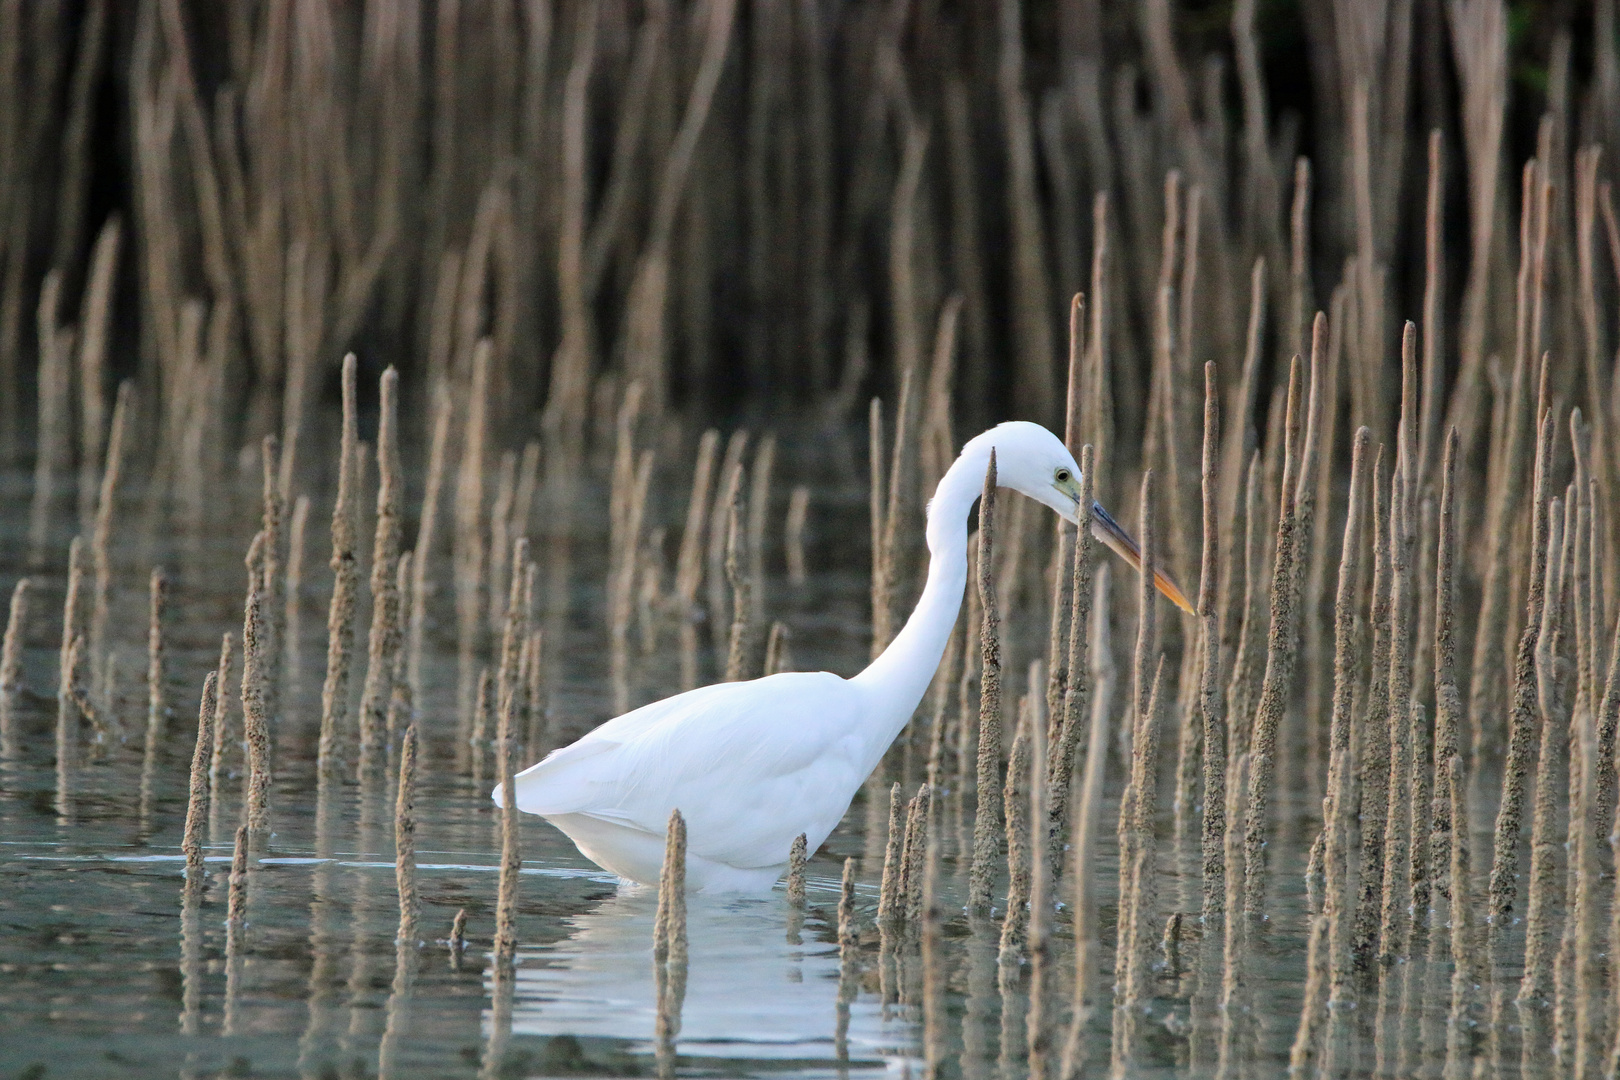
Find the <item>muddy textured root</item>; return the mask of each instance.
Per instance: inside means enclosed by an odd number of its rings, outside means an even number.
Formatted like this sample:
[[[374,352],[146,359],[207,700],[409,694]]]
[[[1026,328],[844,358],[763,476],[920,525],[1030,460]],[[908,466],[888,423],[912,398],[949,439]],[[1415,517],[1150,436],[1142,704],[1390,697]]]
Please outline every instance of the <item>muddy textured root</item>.
[[[418,915],[418,893],[416,875],[416,819],[415,802],[417,786],[417,768],[418,748],[415,724],[407,728],[401,744],[394,824],[396,853],[395,869],[400,918],[396,938],[398,942],[414,945]]]
[[[1200,583],[1197,604],[1200,627],[1200,679],[1198,699],[1202,723],[1202,751],[1203,809],[1201,844],[1203,886],[1202,910],[1205,927],[1214,926],[1224,915],[1226,800],[1227,738],[1221,675],[1221,642],[1217,601],[1220,573],[1219,559],[1220,419],[1217,371],[1213,361],[1205,364],[1204,446],[1201,472],[1203,523]]]
[[[878,918],[880,927],[890,934],[897,927],[901,905],[901,884],[903,872],[903,851],[905,822],[901,784],[895,781],[889,792],[889,811],[883,867],[879,896]]]
[[[1556,912],[1563,906],[1563,877],[1557,856],[1564,845],[1557,833],[1559,791],[1569,789],[1563,772],[1569,765],[1569,722],[1560,673],[1554,670],[1563,637],[1564,591],[1568,576],[1574,529],[1567,527],[1564,501],[1555,497],[1550,503],[1548,543],[1549,561],[1536,660],[1536,674],[1540,711],[1540,741],[1533,793],[1528,894],[1525,912],[1526,944],[1518,998],[1521,1002],[1541,1004],[1552,999]]]
[[[1065,1042],[1062,1067],[1064,1075],[1073,1076],[1083,1064],[1087,1039],[1087,1026],[1095,1008],[1095,972],[1100,947],[1093,890],[1095,885],[1093,855],[1103,813],[1102,800],[1110,731],[1108,710],[1098,709],[1092,718],[1087,742],[1086,761],[1079,798],[1076,804],[1071,846],[1073,850],[1070,876],[1076,956],[1070,1027]],[[1099,604],[1099,615],[1106,624],[1106,613]],[[1107,644],[1099,641],[1099,652]]]
[[[447,941],[447,945],[453,957],[458,955],[466,948],[466,941],[465,930],[467,917],[465,908],[459,908],[454,916]]]
[[[285,574],[282,556],[285,507],[279,488],[280,462],[280,444],[275,434],[263,438],[261,453],[262,485],[262,529],[265,539],[261,556],[262,565],[260,570],[264,626],[260,647],[266,718],[273,721],[278,717],[281,685],[282,641],[285,635]]]
[[[1367,692],[1366,714],[1360,725],[1359,788],[1363,827],[1361,879],[1356,906],[1353,953],[1358,970],[1369,970],[1377,947],[1384,874],[1385,850],[1390,795],[1389,778],[1391,755],[1389,720],[1390,533],[1391,519],[1383,482],[1385,448],[1380,446],[1372,471],[1373,560],[1371,621],[1372,625],[1372,673]]]
[[[68,789],[78,749],[81,721],[86,719],[77,691],[79,685],[80,659],[79,644],[82,638],[80,626],[84,572],[82,540],[76,536],[70,544],[67,586],[64,598],[61,642],[59,652],[59,675],[57,700],[56,749],[58,777],[58,816],[65,816],[70,803]]]
[[[1461,694],[1455,674],[1456,633],[1455,614],[1457,547],[1456,464],[1459,439],[1455,427],[1446,434],[1442,471],[1442,490],[1439,514],[1434,635],[1435,736],[1430,851],[1430,876],[1441,896],[1453,901],[1450,891],[1451,871],[1450,845],[1456,827],[1451,817],[1449,763],[1460,754],[1459,738],[1463,716]]]
[[[1164,663],[1162,656],[1156,666],[1147,707],[1138,722],[1137,739],[1133,745],[1130,862],[1128,880],[1122,887],[1122,910],[1129,913],[1121,918],[1120,948],[1125,954],[1122,988],[1117,998],[1113,1049],[1114,1075],[1125,1075],[1128,1064],[1136,1058],[1141,1037],[1142,1009],[1152,995],[1152,957],[1157,897],[1157,860],[1152,826],[1157,789],[1156,777],[1165,690],[1163,686]]]
[[[748,677],[749,640],[753,609],[751,593],[752,581],[741,564],[742,554],[740,547],[744,540],[743,533],[742,509],[738,501],[740,494],[737,485],[731,488],[732,500],[728,509],[725,571],[732,595],[732,617],[730,625],[728,653],[724,681],[732,682],[741,681]]]
[[[411,615],[410,606],[411,598],[410,583],[413,570],[414,551],[406,551],[399,556],[395,572],[395,592],[400,608],[395,625],[392,671],[390,679],[391,691],[387,710],[386,735],[389,747],[397,746],[400,733],[415,722],[415,699],[408,675],[408,657],[404,648],[404,631],[410,624]]]
[[[1116,982],[1122,987],[1127,984],[1129,964],[1133,961],[1137,929],[1135,922],[1142,906],[1136,901],[1137,863],[1142,837],[1141,823],[1144,785],[1150,781],[1143,771],[1149,726],[1153,724],[1152,751],[1157,754],[1157,727],[1150,709],[1154,703],[1149,671],[1158,669],[1159,661],[1155,614],[1156,600],[1154,583],[1159,554],[1154,517],[1152,511],[1155,487],[1152,469],[1143,472],[1139,497],[1141,554],[1137,585],[1138,631],[1133,660],[1133,683],[1136,704],[1132,713],[1131,763],[1122,799],[1117,828],[1121,874],[1120,926],[1115,961]],[[1116,1023],[1114,1049],[1117,1070],[1122,1059],[1122,1032]],[[1151,825],[1146,839],[1151,843]]]
[[[515,954],[517,945],[516,918],[519,878],[522,862],[519,832],[520,822],[516,805],[508,733],[504,732],[498,741],[497,756],[501,786],[501,825],[502,847],[497,899],[495,950],[497,957],[509,962]]]
[[[133,407],[133,385],[127,381],[120,386],[108,439],[91,539],[94,591],[90,629],[94,694],[97,702],[105,706],[110,690],[108,683],[108,656],[106,637],[110,615],[113,574],[110,551],[114,519],[125,459],[125,447],[130,412]]]
[[[1001,716],[1001,648],[993,565],[996,489],[996,457],[992,449],[980,503],[978,588],[982,614],[980,634],[981,669],[975,816],[969,883],[969,909],[982,914],[990,912],[994,865],[998,857],[1000,825],[997,819],[994,795],[1000,790]]]
[[[1031,850],[1030,792],[1039,782],[1031,774],[1032,742],[1035,723],[1030,698],[1026,695],[1022,704],[1020,720],[1010,753],[1003,794],[1009,884],[1000,940],[1000,963],[1017,965],[1021,961],[1027,934],[1027,910],[1031,878]]]
[[[475,786],[481,786],[484,779],[485,756],[494,722],[497,706],[494,673],[486,665],[480,673],[470,736],[471,772]]]
[[[346,730],[358,583],[355,525],[355,505],[358,498],[356,397],[354,356],[350,353],[344,360],[342,371],[343,418],[338,467],[338,490],[331,521],[332,551],[330,565],[335,578],[327,620],[328,641],[327,664],[322,696],[322,716],[318,748],[318,774],[323,784],[335,781],[341,758],[339,742]]]
[[[286,603],[281,625],[283,629],[283,661],[289,694],[296,697],[302,685],[302,642],[304,572],[307,550],[307,527],[311,503],[308,495],[298,495],[295,501],[289,525],[288,556],[285,580]]]
[[[434,385],[432,393],[432,414],[427,473],[417,535],[413,550],[417,554],[412,571],[408,650],[408,673],[413,699],[419,702],[424,700],[421,669],[427,618],[427,601],[432,585],[431,573],[448,452],[452,406],[447,386],[440,382]]]
[[[899,885],[899,917],[902,924],[902,943],[913,947],[918,943],[922,916],[924,864],[928,840],[933,794],[931,787],[924,782],[907,805],[906,827],[902,851],[901,874]]]
[[[1518,898],[1519,841],[1529,769],[1532,738],[1539,707],[1535,669],[1535,654],[1540,635],[1548,559],[1549,515],[1545,499],[1554,425],[1550,410],[1544,419],[1537,449],[1533,500],[1532,557],[1525,626],[1516,653],[1507,751],[1502,780],[1502,794],[1496,819],[1488,897],[1493,957],[1496,951],[1495,943]]]
[[[31,578],[23,577],[14,586],[8,609],[8,615],[3,641],[0,645],[0,693],[9,694],[21,688],[21,650],[26,627],[32,584]]]
[[[262,642],[265,634],[264,597],[262,590],[262,558],[263,532],[256,536],[248,558],[250,583],[245,606],[242,636],[243,662],[240,692],[244,737],[247,747],[248,777],[246,797],[246,817],[253,845],[258,848],[267,843],[269,836],[268,798],[271,779],[270,747],[265,695],[265,674]]]
[[[1263,915],[1265,903],[1265,845],[1268,832],[1269,799],[1276,759],[1277,732],[1293,683],[1294,657],[1292,595],[1290,588],[1274,587],[1271,591],[1271,620],[1264,677],[1255,719],[1245,821],[1244,860],[1244,914],[1251,919]],[[1296,461],[1298,455],[1301,369],[1296,356],[1291,373],[1285,427],[1286,439],[1273,581],[1291,581],[1294,553]]]
[[[805,905],[805,876],[807,837],[802,832],[793,842],[789,855],[789,870],[787,884],[787,899],[791,905],[801,908]]]
[[[235,639],[235,635],[228,631],[222,635],[220,652],[216,669],[220,691],[216,699],[217,704],[212,726],[213,741],[208,774],[211,809],[219,804],[223,793],[222,779],[225,766],[225,755],[230,745],[229,732],[229,706]]]
[[[1069,795],[1072,787],[1076,756],[1092,706],[1091,635],[1095,541],[1091,531],[1095,484],[1095,450],[1088,444],[1082,447],[1079,459],[1081,470],[1076,531],[1073,555],[1067,660],[1068,673],[1060,710],[1049,718],[1046,808],[1046,856],[1050,875],[1055,882],[1063,868],[1063,836],[1070,816]]]
[[[18,750],[14,744],[13,695],[22,688],[21,673],[21,653],[26,627],[32,580],[25,577],[16,582],[10,601],[4,637],[0,642],[0,758],[12,758]]]
[[[209,804],[208,766],[213,742],[213,727],[218,684],[218,672],[210,672],[205,679],[199,710],[197,738],[191,765],[187,807],[182,842],[182,850],[186,859],[186,871],[188,882],[198,879],[203,870],[202,839]]]
[[[809,488],[799,484],[791,490],[785,526],[785,547],[787,564],[790,581],[795,585],[802,584],[806,578],[805,534],[807,525],[810,496]]]
[[[381,378],[381,415],[376,449],[379,482],[370,581],[372,617],[368,641],[368,660],[359,713],[359,770],[363,778],[372,776],[384,754],[385,735],[396,657],[402,646],[403,636],[400,621],[401,597],[396,583],[402,533],[400,518],[403,503],[398,441],[398,373],[390,366]]]
[[[660,878],[654,936],[654,957],[657,1004],[655,1031],[661,1054],[673,1055],[673,1039],[679,1034],[688,961],[686,890],[687,833],[684,819],[677,808],[671,814],[666,832],[666,850]]]
[[[148,665],[147,669],[148,709],[145,752],[149,759],[158,752],[163,739],[168,713],[166,690],[167,653],[164,629],[167,616],[169,583],[163,568],[154,568],[149,581]]]
[[[1390,519],[1391,609],[1389,691],[1389,804],[1384,841],[1384,863],[1379,930],[1379,963],[1387,968],[1406,952],[1411,887],[1410,872],[1411,775],[1414,769],[1410,723],[1411,658],[1410,654],[1411,594],[1410,553],[1413,539],[1403,525],[1407,498],[1405,470],[1396,468]]]

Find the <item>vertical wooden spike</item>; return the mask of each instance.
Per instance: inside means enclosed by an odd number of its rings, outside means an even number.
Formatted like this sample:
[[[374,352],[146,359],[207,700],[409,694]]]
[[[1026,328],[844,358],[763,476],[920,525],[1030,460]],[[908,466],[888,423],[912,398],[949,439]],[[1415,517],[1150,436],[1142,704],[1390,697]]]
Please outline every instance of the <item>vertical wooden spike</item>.
[[[1264,679],[1255,718],[1245,829],[1245,916],[1253,918],[1263,914],[1265,893],[1265,840],[1267,835],[1270,791],[1275,763],[1277,730],[1292,688],[1294,660],[1292,594],[1290,588],[1271,589],[1271,619]],[[1301,365],[1297,356],[1292,365],[1285,427],[1286,439],[1273,580],[1286,582],[1292,579],[1294,554],[1295,492],[1300,420]]]
[[[1373,561],[1372,596],[1372,674],[1368,689],[1366,715],[1360,727],[1359,775],[1357,785],[1361,794],[1363,831],[1362,874],[1356,909],[1353,952],[1358,970],[1369,970],[1377,943],[1384,873],[1384,846],[1389,807],[1390,730],[1388,724],[1389,701],[1390,541],[1391,516],[1384,495],[1385,448],[1381,443],[1372,470]]]
[[[208,781],[208,763],[213,741],[212,729],[217,696],[218,672],[210,672],[205,679],[199,710],[198,730],[191,767],[188,801],[181,849],[186,856],[186,871],[188,883],[199,878],[203,871],[202,836],[209,798]]]
[[[900,782],[895,782],[890,789],[888,827],[879,902],[879,925],[891,933],[898,925],[901,897],[900,892],[903,873],[903,848],[905,823]]]
[[[277,483],[280,456],[279,441],[273,434],[263,439],[261,451],[262,485],[262,528],[265,537],[260,575],[264,609],[264,631],[261,646],[266,717],[273,720],[278,716],[281,675],[281,640],[284,636],[283,618],[285,613],[283,549],[283,520],[285,508]]]
[[[317,768],[321,782],[329,784],[335,779],[340,760],[339,740],[343,737],[347,719],[358,575],[354,514],[358,496],[355,469],[357,435],[356,402],[356,362],[352,353],[345,357],[342,370],[343,419],[338,468],[338,491],[332,518],[332,552],[330,564],[335,578],[328,614],[328,647]]]
[[[711,427],[700,439],[692,486],[677,561],[675,592],[681,647],[681,685],[683,690],[696,688],[698,679],[697,654],[696,602],[703,575],[704,539],[719,441],[719,432]]]
[[[1158,649],[1156,632],[1154,576],[1157,568],[1158,547],[1153,515],[1154,474],[1151,469],[1144,471],[1140,492],[1140,561],[1138,581],[1138,632],[1133,663],[1133,685],[1136,697],[1132,715],[1131,762],[1117,826],[1121,870],[1120,947],[1116,950],[1115,979],[1123,985],[1131,962],[1138,906],[1134,900],[1135,871],[1140,835],[1138,823],[1146,778],[1141,769],[1147,727],[1152,721],[1152,683],[1149,676],[1150,665],[1157,665]],[[1120,1036],[1116,1029],[1116,1060]]]
[[[522,863],[520,839],[520,822],[516,803],[509,708],[501,711],[502,721],[496,748],[497,775],[501,777],[500,793],[502,849],[497,899],[495,952],[498,959],[509,964],[517,948],[516,919],[519,879]]]
[[[412,574],[408,653],[408,675],[414,701],[423,702],[422,661],[435,542],[439,526],[439,512],[447,460],[452,408],[448,387],[442,380],[433,385],[427,473],[416,541],[413,549],[416,554]]]
[[[83,551],[82,538],[76,537],[70,543],[67,584],[63,608],[62,638],[59,653],[59,679],[57,699],[56,746],[57,770],[57,811],[59,818],[70,818],[72,813],[72,779],[77,757],[82,713],[75,696],[78,677],[79,656],[75,644],[80,638],[81,599],[84,574],[82,563]]]
[[[751,580],[742,564],[745,554],[741,549],[744,543],[741,498],[739,487],[735,485],[730,490],[731,499],[727,516],[727,530],[725,570],[732,594],[730,634],[725,676],[725,681],[732,682],[741,681],[748,677],[750,625],[752,617]]]
[[[899,915],[903,928],[903,942],[916,945],[922,926],[922,914],[924,863],[928,841],[933,793],[929,784],[923,783],[908,804],[902,862]]]
[[[248,778],[246,796],[246,818],[254,848],[262,848],[269,840],[268,798],[271,776],[270,748],[264,686],[266,675],[262,647],[265,631],[262,579],[264,535],[262,531],[256,536],[248,557],[249,587],[245,604],[242,638],[243,664],[240,691],[244,738],[247,748]]]
[[[1227,723],[1221,693],[1221,640],[1217,602],[1220,574],[1219,556],[1220,420],[1217,367],[1213,361],[1205,364],[1204,440],[1201,475],[1203,514],[1202,550],[1198,610],[1201,625],[1198,704],[1202,725],[1203,816],[1201,838],[1203,888],[1202,913],[1205,927],[1213,926],[1224,916],[1226,771],[1227,767]]]
[[[1000,938],[1000,964],[1016,966],[1021,963],[1027,932],[1027,911],[1031,878],[1031,822],[1029,817],[1030,791],[1036,785],[1031,773],[1032,747],[1034,720],[1030,697],[1025,694],[1020,703],[1019,718],[1008,762],[1003,798],[1009,884]]]
[[[1094,990],[1100,944],[1096,922],[1094,852],[1097,835],[1102,822],[1102,799],[1110,733],[1108,709],[1098,708],[1093,714],[1087,741],[1086,762],[1073,830],[1071,876],[1076,946],[1075,981],[1071,1005],[1071,1024],[1065,1044],[1063,1069],[1066,1075],[1073,1075],[1083,1064],[1087,1039],[1087,1025],[1095,1009]],[[1099,579],[1097,617],[1105,628],[1107,624],[1106,568]],[[1107,652],[1107,640],[1097,640],[1099,656]]]
[[[891,636],[891,614],[888,608],[889,592],[885,578],[886,566],[884,559],[886,530],[885,513],[889,501],[885,494],[886,489],[885,446],[882,401],[874,396],[869,405],[869,506],[871,531],[873,636],[871,654],[874,659],[880,654]]]
[[[458,733],[463,737],[470,726],[479,655],[485,639],[484,605],[487,585],[484,521],[486,456],[489,448],[490,369],[493,362],[493,343],[484,337],[472,348],[472,375],[455,496],[453,552],[458,648]]]
[[[453,957],[465,949],[466,943],[465,933],[466,919],[466,908],[458,908],[457,912],[453,919],[447,943]]]
[[[739,428],[729,439],[720,466],[712,504],[708,507],[707,592],[711,637],[717,651],[728,649],[729,641],[729,621],[721,615],[729,609],[725,569],[725,550],[728,537],[728,519],[734,491],[740,490],[744,477],[743,456],[748,444],[748,432]]]
[[[1433,802],[1430,849],[1431,865],[1430,875],[1441,895],[1455,902],[1450,893],[1451,856],[1449,850],[1455,826],[1451,819],[1449,766],[1460,750],[1461,699],[1455,673],[1455,609],[1457,541],[1456,498],[1457,430],[1451,427],[1446,438],[1442,469],[1435,593],[1435,728]]]
[[[791,490],[785,528],[787,564],[790,581],[796,585],[802,584],[806,577],[805,534],[808,518],[810,495],[808,487],[799,484]]]
[[[1060,713],[1052,717],[1049,729],[1056,732],[1048,741],[1046,851],[1048,872],[1055,882],[1062,869],[1063,831],[1070,819],[1069,799],[1076,756],[1092,704],[1091,633],[1095,540],[1092,534],[1096,452],[1089,443],[1081,448],[1079,489],[1071,587],[1067,665],[1068,674]]]
[[[992,450],[980,502],[978,563],[979,567],[978,587],[983,621],[980,632],[981,669],[975,815],[969,901],[970,910],[983,914],[990,910],[993,866],[997,856],[999,827],[993,795],[1000,789],[1001,721],[1001,654],[998,611],[993,569],[996,487],[996,455]]]
[[[412,614],[410,610],[411,596],[410,588],[414,551],[404,551],[396,562],[394,591],[399,607],[392,634],[392,671],[389,679],[391,690],[387,711],[386,740],[390,750],[399,745],[400,733],[415,721],[415,701],[408,675],[408,657],[404,646],[405,638]]]
[[[283,661],[289,697],[296,699],[301,695],[303,667],[302,657],[304,564],[307,552],[306,540],[308,519],[311,504],[308,495],[299,495],[295,501],[289,527],[288,554],[285,584],[286,602],[282,623],[283,631]]]
[[[923,998],[924,1056],[931,1077],[942,1076],[947,1053],[946,1043],[947,969],[943,937],[944,908],[940,896],[939,841],[931,828],[926,839],[922,891],[921,959],[923,970]]]
[[[21,653],[26,627],[32,584],[31,578],[23,577],[16,582],[11,596],[3,641],[0,645],[0,694],[10,694],[21,687]]]
[[[1049,1080],[1056,1063],[1052,1058],[1057,1008],[1052,992],[1053,973],[1052,936],[1053,925],[1052,876],[1049,863],[1037,842],[1030,850],[1029,910],[1026,949],[1030,966],[1030,998],[1026,1036],[1031,1080]],[[1031,761],[1028,819],[1037,826],[1047,817],[1048,744],[1043,723],[1032,722],[1030,727]],[[1032,713],[1032,721],[1040,719]]]
[[[1557,801],[1560,790],[1568,787],[1562,772],[1568,765],[1568,723],[1559,673],[1553,670],[1557,639],[1563,639],[1563,598],[1570,558],[1567,541],[1575,530],[1567,528],[1564,501],[1555,497],[1550,503],[1548,549],[1559,554],[1549,562],[1544,603],[1536,653],[1536,679],[1540,708],[1540,741],[1533,794],[1530,876],[1525,918],[1526,936],[1524,975],[1520,983],[1519,1001],[1540,1003],[1551,999],[1555,946],[1553,920],[1564,899],[1557,858],[1561,843],[1556,835]]]
[[[471,768],[475,786],[481,786],[484,779],[483,765],[497,707],[494,673],[487,665],[481,669],[470,740]]]
[[[156,770],[163,743],[169,710],[166,691],[166,674],[167,654],[164,629],[168,596],[168,579],[161,568],[154,568],[149,581],[148,657],[147,670],[148,705],[144,744],[143,765],[140,789],[140,815],[144,827],[149,818]]]
[[[546,693],[544,636],[541,630],[532,630],[529,636],[528,645],[529,656],[527,693],[528,725],[525,743],[529,760],[538,761],[544,757],[551,740],[548,699]],[[531,580],[538,576],[538,568],[532,561],[527,573]]]
[[[1542,422],[1536,457],[1536,477],[1533,494],[1532,557],[1525,624],[1516,657],[1507,753],[1502,780],[1502,795],[1496,819],[1489,889],[1491,954],[1496,954],[1494,944],[1518,896],[1519,841],[1535,717],[1538,709],[1534,659],[1542,622],[1548,552],[1549,520],[1546,499],[1554,426],[1554,417],[1549,410]],[[1488,630],[1482,619],[1479,632]]]
[[[402,534],[401,515],[403,497],[398,440],[398,373],[391,365],[381,376],[379,433],[376,447],[379,482],[370,579],[372,617],[368,640],[368,661],[359,714],[359,770],[363,777],[369,777],[385,758],[387,720],[395,663],[403,638],[400,622],[401,598],[396,584]]]
[[[654,960],[658,997],[655,1029],[662,1057],[673,1057],[673,1039],[679,1034],[688,960],[686,890],[687,833],[684,819],[677,808],[671,813],[666,832],[666,847],[658,894],[658,906],[655,923]]]
[[[1412,589],[1410,555],[1414,538],[1410,527],[1410,478],[1415,476],[1408,447],[1400,452],[1408,464],[1398,467],[1393,477],[1389,532],[1391,593],[1388,713],[1390,755],[1389,798],[1384,845],[1384,874],[1380,911],[1379,960],[1387,968],[1406,953],[1410,898],[1410,862],[1411,778],[1414,767],[1410,731]],[[1411,423],[1404,408],[1400,428],[1403,434]]]
[[[217,816],[223,800],[223,774],[226,753],[231,744],[229,736],[229,707],[235,635],[228,631],[223,634],[217,667],[219,692],[216,697],[216,709],[213,722],[213,744],[208,773],[210,800],[210,836],[218,841]]]
[[[395,810],[396,882],[400,916],[396,939],[401,943],[414,947],[418,914],[415,836],[418,744],[416,727],[414,723],[407,727],[401,745]]]
[[[805,905],[805,871],[807,856],[806,835],[802,833],[794,839],[789,855],[789,868],[787,886],[787,898],[790,905],[801,908]]]
[[[12,759],[16,754],[13,708],[13,696],[22,687],[21,670],[21,652],[25,635],[30,595],[32,588],[31,579],[25,577],[18,580],[11,595],[3,640],[0,640],[0,759]]]
[[[81,310],[78,362],[81,403],[80,416],[81,445],[79,487],[79,517],[81,529],[92,527],[104,439],[106,357],[113,310],[114,288],[122,230],[120,217],[115,213],[104,223],[92,250]],[[86,34],[92,25],[104,23],[105,7],[97,4],[87,13]]]
[[[93,696],[101,707],[107,707],[111,690],[108,684],[109,653],[105,642],[110,615],[113,575],[110,550],[114,518],[124,464],[129,415],[133,405],[133,384],[126,380],[120,386],[109,433],[92,536],[91,556],[94,570],[94,594],[90,628]]]

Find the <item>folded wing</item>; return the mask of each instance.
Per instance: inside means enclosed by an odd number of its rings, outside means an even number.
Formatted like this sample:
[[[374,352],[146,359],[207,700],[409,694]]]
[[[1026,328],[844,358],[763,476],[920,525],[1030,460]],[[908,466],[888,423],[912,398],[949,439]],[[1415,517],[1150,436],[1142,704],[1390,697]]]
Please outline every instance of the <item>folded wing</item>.
[[[838,676],[823,672],[782,674],[748,682],[718,684],[678,695],[617,717],[515,777],[518,807],[539,815],[581,814],[661,837],[671,809],[680,808],[687,822],[689,851],[739,868],[783,863],[795,835],[805,831],[816,844],[836,825],[864,776],[863,712],[859,692]]]

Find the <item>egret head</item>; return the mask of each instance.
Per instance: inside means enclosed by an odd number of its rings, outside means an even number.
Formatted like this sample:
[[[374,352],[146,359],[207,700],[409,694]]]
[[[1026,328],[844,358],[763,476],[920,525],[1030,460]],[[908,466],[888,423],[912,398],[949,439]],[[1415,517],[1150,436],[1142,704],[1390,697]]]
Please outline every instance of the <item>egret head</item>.
[[[976,449],[987,459],[991,448],[996,452],[998,486],[1010,488],[1048,506],[1069,522],[1075,522],[1080,495],[1080,468],[1062,441],[1041,425],[1025,421],[1005,422],[976,437],[964,450],[964,455]]]
[[[998,486],[1012,489],[1050,507],[1067,521],[1077,522],[1080,499],[1080,469],[1065,445],[1046,428],[1031,422],[1015,421],[1003,423],[971,440],[963,449],[963,457],[987,463],[991,450],[995,450]],[[1142,567],[1140,545],[1107,511],[1093,500],[1091,533],[1134,568]],[[1159,590],[1186,613],[1197,614],[1193,606],[1177,584],[1160,567],[1154,567],[1154,581]]]

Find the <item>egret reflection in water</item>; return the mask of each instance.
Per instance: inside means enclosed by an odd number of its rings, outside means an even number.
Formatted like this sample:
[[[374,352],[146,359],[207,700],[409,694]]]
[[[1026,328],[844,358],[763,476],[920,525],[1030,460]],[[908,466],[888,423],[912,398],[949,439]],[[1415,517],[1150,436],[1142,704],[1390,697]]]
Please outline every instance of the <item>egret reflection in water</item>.
[[[811,880],[811,909],[799,935],[789,935],[791,912],[779,894],[764,898],[689,897],[687,923],[691,957],[677,1048],[683,1057],[816,1062],[837,1060],[839,955],[831,903],[836,901],[837,883]],[[652,948],[657,895],[653,889],[628,888],[565,921],[572,928],[566,940],[518,953],[511,1035],[652,1041],[657,1007]],[[912,1014],[890,1008],[887,1018],[876,995],[859,995],[852,1004],[847,1041],[850,1067],[880,1069],[915,1057],[920,1031]]]

